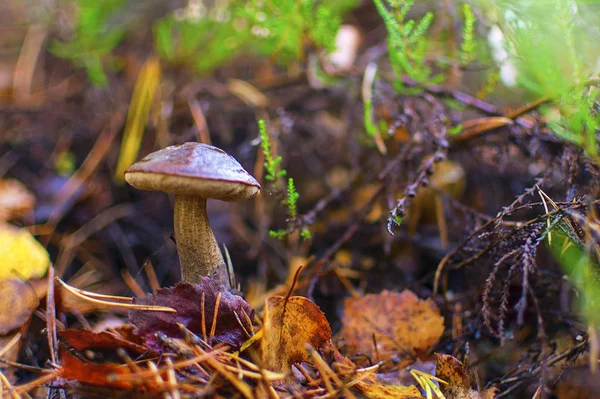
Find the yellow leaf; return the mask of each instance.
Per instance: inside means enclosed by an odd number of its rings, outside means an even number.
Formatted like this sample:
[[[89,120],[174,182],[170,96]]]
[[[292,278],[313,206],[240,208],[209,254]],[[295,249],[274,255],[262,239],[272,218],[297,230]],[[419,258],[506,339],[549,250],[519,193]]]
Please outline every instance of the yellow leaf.
[[[48,269],[50,262],[49,255],[45,249],[27,230],[13,228],[6,226],[0,226],[0,281],[15,277],[22,278],[27,280],[44,276]]]

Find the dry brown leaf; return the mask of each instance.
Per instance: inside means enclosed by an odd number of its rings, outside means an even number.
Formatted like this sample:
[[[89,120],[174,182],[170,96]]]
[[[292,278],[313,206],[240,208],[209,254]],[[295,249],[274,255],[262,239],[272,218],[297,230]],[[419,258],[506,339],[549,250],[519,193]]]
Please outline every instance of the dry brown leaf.
[[[45,295],[46,280],[32,281],[31,282],[14,279],[8,279],[0,282],[0,335],[6,334],[13,330],[21,327],[29,318],[29,317],[37,307],[40,299]]]
[[[595,398],[600,397],[600,380],[597,373],[591,372],[589,365],[580,365],[571,367],[567,370],[558,383],[554,392],[554,393],[558,399],[572,399]]]
[[[16,180],[12,179],[0,180],[0,220],[9,220],[33,208],[35,204],[35,198],[27,188],[23,184]]]
[[[471,388],[471,377],[462,362],[450,355],[436,354],[437,359],[436,370],[436,376],[449,384],[441,384],[440,388],[447,399],[494,399],[497,388],[492,388],[479,392]]]
[[[331,328],[326,318],[317,305],[307,298],[298,296],[290,297],[275,296],[268,299],[265,307],[263,329],[263,337],[261,341],[262,358],[264,367],[272,371],[278,372],[289,373],[293,364],[309,361],[309,354],[305,345],[309,345],[316,349],[320,349],[331,337]]]
[[[421,300],[411,291],[406,290],[401,293],[392,292],[385,290],[378,294],[368,294],[361,298],[346,298],[345,303],[343,321],[343,327],[340,334],[344,339],[349,353],[361,353],[369,356],[372,361],[386,361],[394,359],[399,369],[409,364],[413,361],[416,352],[428,351],[435,344],[442,334],[444,330],[443,318],[432,300]],[[374,337],[377,344],[377,351],[374,347]]]

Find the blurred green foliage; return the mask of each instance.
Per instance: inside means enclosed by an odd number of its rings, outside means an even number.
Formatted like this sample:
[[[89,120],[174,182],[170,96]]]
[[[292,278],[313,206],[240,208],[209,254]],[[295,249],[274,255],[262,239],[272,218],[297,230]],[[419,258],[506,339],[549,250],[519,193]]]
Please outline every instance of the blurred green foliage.
[[[546,109],[550,127],[559,137],[583,147],[589,156],[598,157],[596,132],[600,126],[600,118],[598,114],[598,82],[592,82],[598,75],[598,61],[600,57],[600,48],[597,44],[600,40],[600,35],[597,23],[600,19],[600,1],[548,0],[525,1],[507,0],[490,1],[498,16],[500,26],[503,30],[507,39],[506,47],[517,69],[517,82],[536,96],[548,98],[552,101],[552,107]]]
[[[593,255],[586,251],[585,244],[578,239],[576,234],[564,220],[555,220],[551,229],[551,235],[552,239],[551,243],[547,240],[552,253],[562,266],[567,276],[569,281],[577,291],[577,300],[580,313],[585,317],[588,323],[596,327],[600,327],[600,266],[597,260],[597,253]],[[595,251],[596,247],[589,250]]]
[[[357,5],[359,0],[283,0],[261,1],[221,0],[209,9],[200,1],[189,1],[187,6],[176,10],[156,20],[152,25],[156,51],[163,60],[179,65],[190,67],[198,73],[205,73],[224,64],[241,53],[257,54],[271,57],[275,62],[283,64],[302,58],[309,46],[319,50],[332,51],[335,47],[335,38],[344,14]],[[73,33],[70,41],[53,43],[51,51],[58,56],[72,60],[75,64],[84,67],[91,81],[98,86],[106,85],[106,59],[125,36],[125,27],[111,22],[114,16],[131,10],[124,10],[127,3],[123,0],[68,0],[78,10]]]
[[[155,28],[156,47],[160,55],[165,59],[179,63],[190,63],[199,72],[205,72],[223,64],[242,51],[271,57],[278,63],[285,63],[302,58],[308,44],[328,51],[334,50],[335,38],[344,14],[358,4],[357,0],[300,0],[284,0],[264,1],[254,0],[252,1],[232,1],[206,14],[194,10],[187,13],[174,13],[158,21]]]
[[[425,34],[433,20],[433,12],[428,12],[418,21],[407,18],[407,14],[414,4],[414,0],[385,0],[374,0],[375,5],[384,22],[387,31],[388,53],[395,80],[395,89],[401,93],[404,89],[401,78],[405,75],[419,83],[424,83],[430,81],[431,69],[425,65],[425,59],[427,48],[427,42]]]
[[[462,31],[462,41],[460,51],[460,59],[461,65],[466,66],[475,59],[475,44],[474,39],[476,18],[472,9],[469,3],[463,3],[463,13],[464,19]]]
[[[56,41],[51,44],[50,51],[60,57],[68,59],[85,69],[90,80],[95,85],[101,87],[107,83],[103,62],[124,37],[125,29],[121,26],[109,23],[110,18],[120,11],[125,2],[124,0],[104,0],[100,1],[86,0],[73,0],[73,5],[77,6],[77,16],[72,37],[69,42],[60,42]]]

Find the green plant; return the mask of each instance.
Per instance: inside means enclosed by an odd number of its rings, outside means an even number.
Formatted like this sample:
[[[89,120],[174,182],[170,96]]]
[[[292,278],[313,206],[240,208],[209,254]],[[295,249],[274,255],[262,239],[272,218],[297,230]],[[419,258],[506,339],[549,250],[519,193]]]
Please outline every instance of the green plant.
[[[270,140],[267,133],[265,121],[260,119],[258,123],[260,138],[260,143],[264,157],[265,179],[276,184],[277,180],[282,177],[286,176],[287,172],[285,169],[278,169],[282,159],[281,155],[274,158],[272,154]]]
[[[568,0],[549,0],[544,2],[534,2],[520,3],[505,1],[498,2],[499,10],[506,16],[503,26],[518,73],[517,82],[536,96],[550,100],[552,105],[541,110],[546,113],[549,126],[555,134],[563,139],[583,147],[588,155],[598,157],[597,132],[600,125],[600,118],[597,111],[598,87],[590,82],[597,74],[597,61],[600,56],[596,43],[600,38],[585,20],[596,22],[600,15],[594,8],[580,9],[587,6],[584,2],[576,2]]]
[[[206,72],[224,63],[240,53],[245,52],[268,56],[277,62],[283,64],[302,58],[307,44],[319,49],[330,51],[334,49],[336,34],[344,14],[357,4],[358,0],[308,0],[240,1],[229,1],[222,11],[207,15],[185,16],[171,14],[158,21],[154,29],[156,46],[161,57],[175,63],[190,64],[199,72]]]
[[[425,58],[427,46],[427,42],[424,36],[433,19],[433,13],[428,12],[418,21],[406,18],[407,13],[414,4],[414,0],[387,0],[385,5],[383,0],[374,0],[376,7],[386,26],[389,56],[395,79],[395,87],[398,92],[403,91],[402,76],[406,75],[418,83],[425,83],[439,80],[442,76],[431,77],[431,69],[425,65]]]
[[[460,53],[460,61],[462,65],[466,65],[473,61],[475,56],[474,49],[475,51],[474,36],[474,29],[476,20],[472,9],[469,3],[463,3],[463,13],[464,19],[462,31],[463,40],[461,44]]]
[[[288,214],[290,219],[295,219],[297,216],[297,202],[299,198],[299,195],[296,190],[293,178],[289,178],[287,185],[287,198],[284,202],[284,204],[288,209]]]
[[[258,123],[261,147],[264,157],[265,179],[273,184],[274,187],[278,192],[279,188],[278,182],[279,178],[284,177],[288,172],[284,169],[279,169],[279,165],[282,160],[282,156],[273,157],[269,138],[267,132],[265,120],[259,120]],[[286,238],[288,234],[296,229],[296,223],[298,215],[297,208],[297,202],[300,196],[296,189],[293,178],[288,178],[285,191],[287,196],[282,200],[282,205],[286,207],[288,211],[288,229],[270,230],[269,233],[270,237],[276,238],[282,240]],[[307,226],[300,226],[300,236],[304,239],[308,239],[312,236]]]
[[[281,203],[288,209],[288,222],[289,224],[288,229],[270,230],[269,233],[270,237],[276,238],[282,240],[286,238],[289,233],[294,230],[294,223],[298,215],[297,212],[297,202],[300,196],[296,190],[294,180],[289,177],[287,184],[286,192],[287,196]],[[306,240],[311,238],[311,233],[308,227],[302,226],[300,230],[300,237]]]
[[[551,229],[552,241],[546,240],[554,257],[559,261],[570,281],[577,290],[578,305],[580,313],[585,317],[588,323],[596,327],[600,327],[600,273],[598,269],[598,261],[593,254],[597,249],[588,244],[586,251],[586,245],[581,241],[568,223],[560,219],[563,216],[558,216]]]
[[[106,0],[102,1],[74,0],[74,4],[77,8],[77,17],[70,42],[53,42],[49,51],[60,57],[68,59],[85,69],[90,80],[95,85],[101,87],[108,83],[104,69],[105,60],[124,37],[124,30],[122,26],[109,23],[109,19],[115,15],[124,5],[124,0]]]

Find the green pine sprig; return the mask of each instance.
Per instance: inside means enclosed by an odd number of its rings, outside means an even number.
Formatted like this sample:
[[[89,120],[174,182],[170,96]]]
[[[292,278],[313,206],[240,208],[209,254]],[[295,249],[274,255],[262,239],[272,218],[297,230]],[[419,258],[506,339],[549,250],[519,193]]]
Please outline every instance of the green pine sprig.
[[[259,120],[258,123],[260,138],[260,144],[263,151],[264,157],[264,167],[266,172],[265,177],[266,181],[275,182],[280,178],[286,176],[287,172],[285,169],[279,169],[279,166],[282,160],[282,156],[273,157],[271,149],[270,139],[269,139],[266,128],[266,124],[264,120]]]

